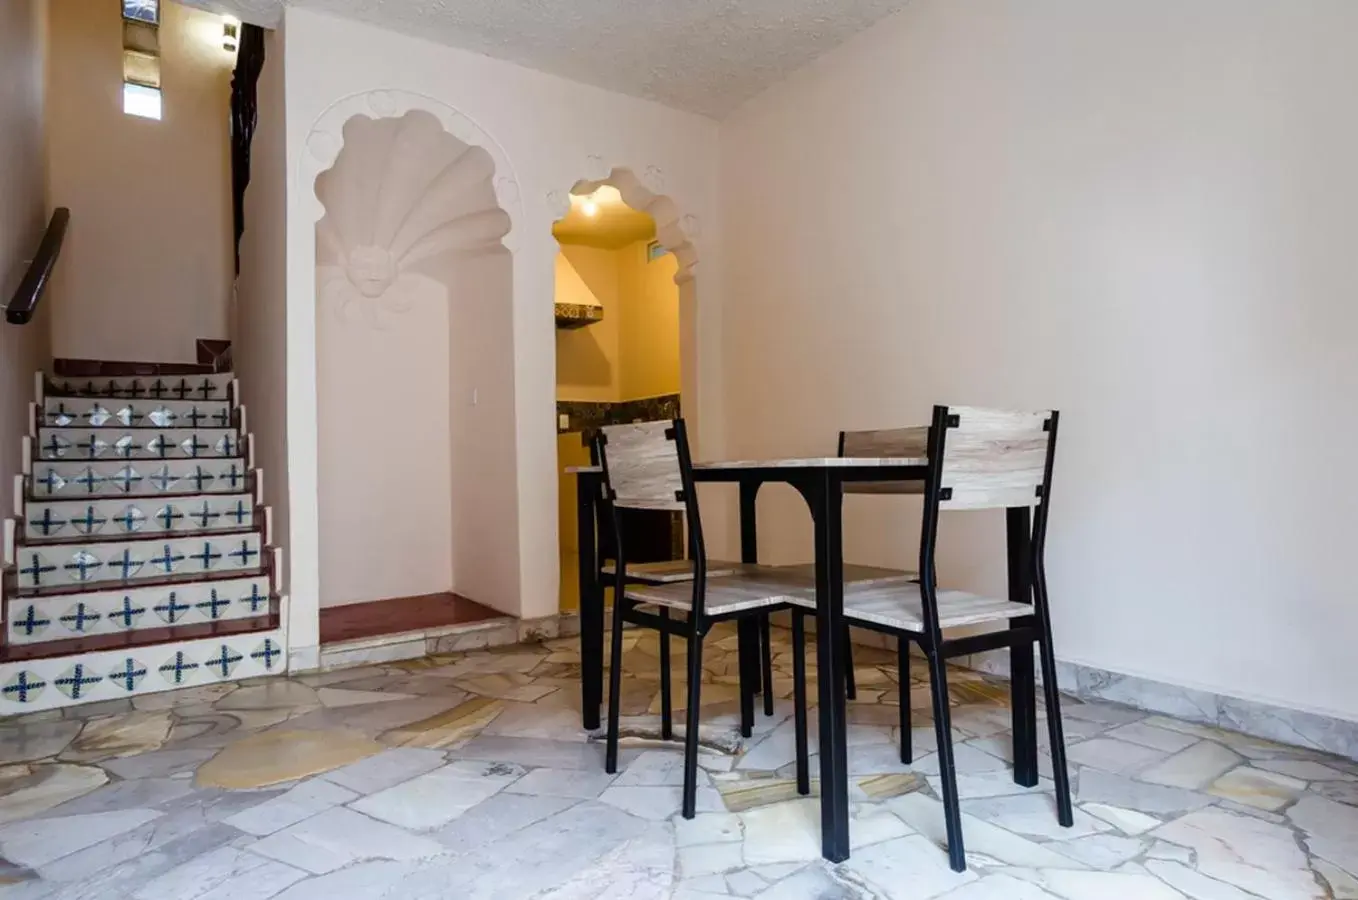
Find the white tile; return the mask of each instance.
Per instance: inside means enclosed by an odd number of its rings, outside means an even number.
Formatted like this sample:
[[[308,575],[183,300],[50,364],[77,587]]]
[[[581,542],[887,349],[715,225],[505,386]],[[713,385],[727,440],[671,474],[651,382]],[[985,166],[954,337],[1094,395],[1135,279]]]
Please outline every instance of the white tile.
[[[599,801],[643,819],[660,822],[681,811],[682,805],[682,787],[639,787],[619,786],[615,785],[609,788],[599,797]],[[720,812],[726,810],[720,796],[714,788],[699,786],[696,792],[696,812]]]
[[[1070,762],[1114,773],[1131,773],[1165,759],[1165,751],[1110,738],[1095,738],[1067,748],[1067,757]]]
[[[333,808],[248,845],[249,850],[315,874],[323,874],[363,860],[384,859],[404,861],[435,857],[448,852],[440,843],[343,808]]]
[[[1198,740],[1195,736],[1156,727],[1145,722],[1137,722],[1115,728],[1105,733],[1109,737],[1170,753],[1181,751],[1194,744]]]
[[[841,866],[873,886],[878,896],[892,900],[928,900],[978,879],[973,871],[955,873],[949,867],[947,856],[927,838],[916,835],[873,845],[856,853]]]
[[[1098,803],[1087,803],[1080,806],[1088,813],[1114,826],[1125,834],[1137,835],[1162,824],[1159,819],[1137,811]]]
[[[1049,794],[1029,794],[964,801],[961,805],[964,813],[1015,833],[1045,840],[1064,841],[1111,830],[1110,826],[1076,808],[1073,812],[1073,825],[1069,828],[1061,826],[1058,820],[1055,797]]]
[[[322,687],[317,690],[317,697],[323,706],[330,708],[339,708],[408,699],[412,699],[414,695],[373,691],[352,690],[339,688]]]
[[[1256,767],[1283,774],[1306,781],[1351,781],[1358,780],[1355,776],[1318,762],[1302,760],[1258,760],[1253,763]]]
[[[1149,860],[1145,863],[1147,871],[1159,878],[1167,884],[1196,900],[1255,900],[1257,895],[1244,892],[1228,884],[1209,878],[1181,863],[1161,860]]]
[[[850,823],[850,845],[853,852],[870,845],[911,835],[915,832],[899,818],[883,807],[862,808]]]
[[[1007,874],[990,874],[977,881],[957,889],[945,895],[943,900],[1055,900],[1054,896],[1036,885],[1019,879]]]
[[[745,832],[745,856],[747,864],[753,866],[781,863],[808,862],[819,858],[821,843],[819,802],[813,798],[782,802],[744,812],[740,816]]]
[[[1113,834],[1095,834],[1052,845],[1060,852],[1084,863],[1095,869],[1111,870],[1140,855],[1145,850],[1145,842],[1140,839]]]
[[[1310,795],[1304,797],[1286,813],[1293,824],[1305,832],[1307,847],[1312,853],[1337,865],[1352,874],[1358,874],[1358,808],[1335,802],[1327,798]]]
[[[357,864],[325,875],[315,876],[294,884],[276,896],[273,900],[383,900],[402,896],[400,884],[420,869],[421,862],[397,862],[382,860]]]
[[[978,748],[970,743],[954,745],[954,763],[956,772],[960,775],[972,775],[1011,770],[1010,764],[1004,759]],[[932,753],[916,760],[915,764],[908,768],[927,775],[937,775],[941,772],[937,753]],[[1009,739],[1003,739],[1006,744]]]
[[[725,882],[729,893],[744,897],[752,897],[762,892],[768,887],[768,884],[762,877],[747,869],[731,873],[725,876]]]
[[[332,807],[349,802],[358,796],[353,792],[320,779],[314,779],[300,784],[281,795],[265,801],[256,806],[226,818],[225,823],[249,834],[261,836],[273,833]]]
[[[1210,794],[1255,808],[1270,811],[1277,811],[1292,803],[1306,787],[1306,782],[1278,773],[1246,766],[1241,766],[1230,771],[1214,782],[1207,790]]]
[[[265,900],[305,877],[306,872],[234,847],[223,847],[195,858],[157,877],[135,892],[135,900]]]
[[[1042,872],[1043,887],[1064,900],[1123,900],[1185,900],[1184,895],[1149,875],[1133,873],[1086,872],[1053,870]]]
[[[815,864],[809,865],[773,884],[764,891],[754,895],[757,900],[807,900],[812,897],[818,900],[839,900],[854,897],[860,892],[835,879],[825,866]]]
[[[595,799],[614,782],[615,777],[603,771],[591,772],[587,770],[555,769],[542,768],[531,771],[504,789],[511,793],[583,799]],[[571,713],[578,718],[579,713]]]
[[[1166,759],[1162,762],[1141,772],[1138,776],[1139,780],[1167,786],[1188,789],[1201,789],[1229,770],[1243,762],[1242,758],[1230,749],[1211,741],[1202,741]]]
[[[85,849],[112,837],[134,829],[160,816],[160,812],[149,809],[120,810],[15,822],[0,827],[0,855],[14,863],[30,867],[42,866],[67,855]]]
[[[417,748],[397,748],[385,751],[324,774],[322,778],[361,794],[370,794],[396,785],[437,768],[446,762],[443,751]]]
[[[643,751],[623,769],[614,783],[617,787],[648,786],[683,786],[683,775],[684,755],[681,749],[659,749]],[[707,772],[699,766],[696,783],[700,786],[711,784],[711,780]],[[577,718],[579,713],[573,713]]]
[[[1203,809],[1189,814],[1150,832],[1153,836],[1197,851],[1197,870],[1202,874],[1272,900],[1300,900],[1314,897],[1315,881],[1309,870],[1306,857],[1289,829],[1251,816],[1236,814],[1217,809]]]
[[[700,844],[740,842],[744,833],[739,815],[728,813],[700,813],[690,820],[679,818],[674,821],[676,845],[681,848]]]
[[[993,858],[1007,865],[1031,868],[1048,867],[1084,868],[1084,865],[1035,842],[1019,836],[983,820],[963,814],[963,840],[969,854],[978,854]],[[943,805],[938,801],[917,792],[886,801],[888,808],[940,848],[947,846]]]
[[[744,863],[741,846],[736,843],[694,845],[680,848],[678,852],[680,875],[686,878],[698,877],[731,871],[743,867]]]
[[[478,761],[461,760],[351,803],[352,808],[381,820],[414,830],[428,830],[444,826],[479,803],[494,795],[524,775],[524,770],[516,766]]]

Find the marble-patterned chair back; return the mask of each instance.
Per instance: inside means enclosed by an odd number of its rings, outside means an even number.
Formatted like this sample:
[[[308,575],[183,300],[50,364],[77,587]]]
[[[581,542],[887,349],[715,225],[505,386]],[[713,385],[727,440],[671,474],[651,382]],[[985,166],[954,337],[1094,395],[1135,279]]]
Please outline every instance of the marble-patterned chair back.
[[[1018,412],[968,407],[948,407],[941,410],[942,420],[946,425],[942,439],[942,457],[939,467],[939,509],[986,509],[1040,505],[1046,493],[1051,440],[1054,434],[1055,412]]]
[[[679,447],[680,436],[674,421],[658,421],[602,427],[601,432],[604,438],[601,457],[607,488],[611,494],[611,503],[620,508],[679,511],[686,511]]]
[[[839,456],[851,458],[922,458],[928,455],[928,426],[914,426],[893,429],[846,431],[839,432]],[[923,494],[923,484],[919,482],[897,482],[851,482],[844,485],[844,493],[879,494]]]

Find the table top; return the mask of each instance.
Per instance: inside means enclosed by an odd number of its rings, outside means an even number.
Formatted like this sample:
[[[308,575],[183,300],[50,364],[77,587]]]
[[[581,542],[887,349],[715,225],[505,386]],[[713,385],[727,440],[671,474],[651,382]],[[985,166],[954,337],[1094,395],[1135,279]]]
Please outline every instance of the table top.
[[[694,463],[694,469],[704,471],[718,471],[748,469],[787,468],[846,468],[869,467],[922,467],[928,464],[927,457],[808,457],[759,460],[734,460]],[[600,466],[575,466],[564,469],[569,474],[588,474],[601,472]]]

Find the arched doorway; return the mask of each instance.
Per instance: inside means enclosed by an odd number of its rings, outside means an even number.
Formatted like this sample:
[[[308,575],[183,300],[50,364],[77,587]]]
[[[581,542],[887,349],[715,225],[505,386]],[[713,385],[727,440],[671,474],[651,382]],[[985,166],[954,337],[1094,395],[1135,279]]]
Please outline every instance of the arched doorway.
[[[398,631],[404,600],[454,594],[491,604],[517,602],[518,564],[501,551],[517,541],[513,395],[512,262],[502,242],[511,219],[497,200],[495,162],[488,150],[453,136],[431,112],[412,110],[396,117],[351,116],[343,125],[343,144],[330,168],[318,175],[314,191],[325,212],[317,224],[317,406],[320,593],[323,631],[326,608],[391,600],[392,630]]]

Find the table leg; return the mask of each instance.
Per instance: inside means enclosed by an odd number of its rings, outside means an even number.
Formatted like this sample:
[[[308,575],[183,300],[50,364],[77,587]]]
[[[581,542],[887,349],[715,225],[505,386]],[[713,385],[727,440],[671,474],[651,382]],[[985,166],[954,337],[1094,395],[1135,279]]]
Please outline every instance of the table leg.
[[[753,696],[761,690],[760,659],[761,629],[753,622],[747,626],[742,622],[738,627],[739,684],[741,713],[741,731],[744,736],[750,736],[753,725],[754,707]],[[741,562],[753,564],[758,562],[756,501],[759,488],[759,482],[743,481],[739,484],[741,546]]]
[[[1039,780],[1036,714],[1036,698],[1033,648],[1030,643],[1010,647],[1010,669],[1012,700],[1012,724],[1014,747],[1014,779],[1017,784],[1028,787],[1036,786]],[[1006,514],[1009,601],[1019,603],[1032,604],[1031,566],[1031,524],[1030,509],[1023,507],[1007,509]]]
[[[842,484],[837,473],[825,472],[814,477],[809,498],[815,526],[815,561],[816,575],[820,777],[821,783],[822,854],[830,862],[841,862],[849,857],[849,817],[847,787],[847,721],[842,637],[845,627],[843,605]]]
[[[601,726],[600,709],[603,699],[604,659],[604,602],[602,588],[599,582],[599,563],[596,550],[597,501],[600,487],[598,478],[582,474],[577,481],[577,513],[581,678],[582,704],[582,723],[585,730],[596,730]]]

